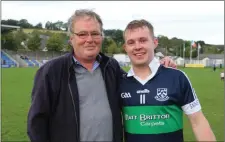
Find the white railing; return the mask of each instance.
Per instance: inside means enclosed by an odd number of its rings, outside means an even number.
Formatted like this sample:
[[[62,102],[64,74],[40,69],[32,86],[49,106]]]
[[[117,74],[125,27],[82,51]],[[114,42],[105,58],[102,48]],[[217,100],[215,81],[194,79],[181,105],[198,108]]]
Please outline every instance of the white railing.
[[[220,66],[220,63],[223,67],[224,65],[224,59],[210,59],[196,60],[191,60],[191,61],[187,59],[183,60],[175,60],[175,61],[178,66],[182,66],[185,64],[183,63],[188,64],[202,64],[206,67],[211,67],[215,64],[216,66]]]

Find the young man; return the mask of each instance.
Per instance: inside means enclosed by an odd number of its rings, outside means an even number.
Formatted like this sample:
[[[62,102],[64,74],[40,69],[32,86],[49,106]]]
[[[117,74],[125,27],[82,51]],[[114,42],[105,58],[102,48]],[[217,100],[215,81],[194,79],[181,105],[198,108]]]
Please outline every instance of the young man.
[[[125,135],[126,142],[145,142],[149,141],[156,142],[165,142],[163,141],[179,142],[183,142],[183,112],[188,116],[195,135],[198,141],[216,141],[215,137],[208,123],[201,110],[201,106],[188,78],[184,73],[178,70],[170,68],[166,68],[160,65],[158,60],[154,56],[154,50],[156,47],[156,43],[154,39],[154,32],[153,27],[147,20],[134,20],[128,24],[124,32],[125,43],[124,48],[130,58],[132,65],[132,67],[128,73],[120,79],[120,96],[124,119]]]
[[[216,64],[214,62],[213,66],[213,70],[215,73],[216,69]]]
[[[32,93],[32,101],[28,116],[28,135],[31,142],[68,142],[95,141],[121,142],[122,138],[122,124],[121,111],[118,104],[119,97],[115,97],[118,90],[118,76],[122,73],[118,62],[114,59],[106,56],[100,52],[103,40],[103,24],[99,15],[92,11],[83,9],[85,10],[78,10],[70,17],[69,24],[70,41],[73,48],[72,52],[47,62],[47,63],[40,67],[35,77]],[[168,65],[171,60],[167,59],[168,60],[163,62]]]
[[[220,75],[221,80],[224,80],[224,72],[221,72]]]

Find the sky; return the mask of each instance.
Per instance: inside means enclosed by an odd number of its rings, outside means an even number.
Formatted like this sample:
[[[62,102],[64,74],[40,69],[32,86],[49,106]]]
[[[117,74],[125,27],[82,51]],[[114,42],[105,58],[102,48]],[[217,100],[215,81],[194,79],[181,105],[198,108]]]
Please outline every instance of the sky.
[[[27,19],[29,23],[35,25],[40,22],[44,25],[48,21],[55,22],[59,20],[65,22],[67,22],[70,16],[78,9],[82,9],[86,8],[91,9],[98,13],[101,17],[103,21],[103,29],[119,29],[124,30],[126,26],[131,20],[138,19],[145,19],[153,24],[156,36],[160,35],[164,35],[170,38],[174,37],[181,38],[185,40],[202,40],[209,44],[224,44],[224,1],[140,1],[71,1],[2,1],[1,8],[1,19],[5,20],[10,19],[20,20],[21,19]]]

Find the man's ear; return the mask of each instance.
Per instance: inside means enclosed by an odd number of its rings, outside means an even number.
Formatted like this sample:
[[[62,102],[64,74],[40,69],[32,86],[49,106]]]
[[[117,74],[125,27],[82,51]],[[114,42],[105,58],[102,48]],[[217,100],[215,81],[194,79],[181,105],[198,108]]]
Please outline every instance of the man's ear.
[[[155,47],[154,45],[154,50],[158,45],[158,38],[156,37],[154,37],[154,42],[153,40]]]
[[[72,42],[74,38],[74,36],[70,36],[69,39],[68,43],[72,46],[73,46],[72,43]]]
[[[73,41],[74,36],[70,36],[69,39],[71,44],[72,39]]]
[[[126,44],[124,42],[123,46],[122,46],[124,51],[126,52]]]

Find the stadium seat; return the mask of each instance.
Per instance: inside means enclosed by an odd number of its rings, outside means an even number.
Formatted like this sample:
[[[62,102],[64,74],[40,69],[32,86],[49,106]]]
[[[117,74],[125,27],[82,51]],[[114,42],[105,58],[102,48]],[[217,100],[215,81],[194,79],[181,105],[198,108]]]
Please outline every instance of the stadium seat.
[[[39,67],[39,63],[35,60],[31,60],[35,65],[35,66]]]
[[[1,51],[1,67],[6,68],[12,67],[16,67],[17,65],[14,61],[9,58],[5,53]]]
[[[24,59],[25,62],[27,63],[28,67],[34,67],[35,65],[33,62],[28,59]]]

